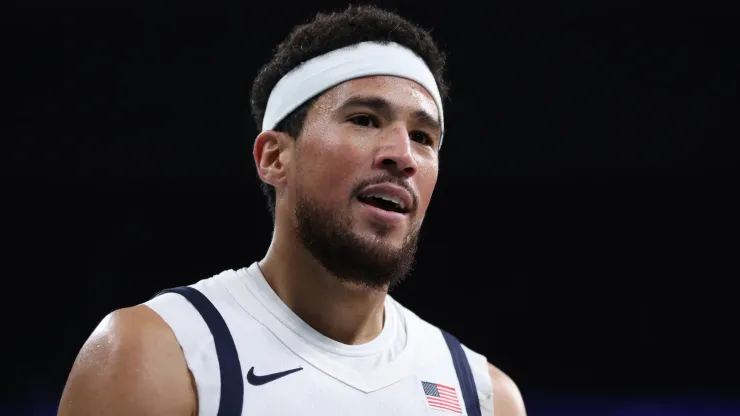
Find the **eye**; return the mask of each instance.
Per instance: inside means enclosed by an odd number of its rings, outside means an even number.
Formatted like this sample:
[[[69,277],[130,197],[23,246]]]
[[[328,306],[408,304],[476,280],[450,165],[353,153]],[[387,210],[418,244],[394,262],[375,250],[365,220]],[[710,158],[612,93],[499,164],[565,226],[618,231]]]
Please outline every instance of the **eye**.
[[[365,114],[356,115],[351,117],[349,121],[356,125],[364,127],[372,127],[377,128],[379,125],[377,118],[373,116]]]
[[[429,145],[429,146],[433,145],[433,140],[429,134],[419,131],[415,131],[410,133],[410,139],[424,145]]]

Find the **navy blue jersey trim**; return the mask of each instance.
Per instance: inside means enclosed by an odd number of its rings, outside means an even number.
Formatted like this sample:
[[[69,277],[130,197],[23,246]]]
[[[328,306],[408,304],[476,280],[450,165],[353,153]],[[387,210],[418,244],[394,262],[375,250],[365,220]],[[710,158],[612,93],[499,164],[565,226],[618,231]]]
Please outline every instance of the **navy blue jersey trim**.
[[[217,416],[241,416],[243,408],[244,394],[244,383],[239,359],[235,343],[223,318],[214,305],[199,291],[191,287],[183,286],[160,291],[156,296],[166,293],[176,293],[183,296],[193,305],[203,318],[213,337],[219,365],[221,386],[220,399]]]
[[[442,330],[442,333],[450,351],[460,386],[466,410],[468,416],[481,416],[480,404],[477,395],[477,390],[470,366],[469,362],[460,342],[452,335]]]

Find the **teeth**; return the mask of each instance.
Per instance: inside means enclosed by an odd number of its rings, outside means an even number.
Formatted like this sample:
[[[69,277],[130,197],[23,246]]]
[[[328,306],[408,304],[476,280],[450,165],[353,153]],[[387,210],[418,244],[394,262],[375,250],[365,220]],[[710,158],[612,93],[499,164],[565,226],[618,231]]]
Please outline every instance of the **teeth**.
[[[401,209],[405,209],[405,205],[404,205],[403,201],[396,197],[390,195],[384,194],[369,194],[365,196],[368,197],[372,197],[381,199],[392,202],[399,206]]]

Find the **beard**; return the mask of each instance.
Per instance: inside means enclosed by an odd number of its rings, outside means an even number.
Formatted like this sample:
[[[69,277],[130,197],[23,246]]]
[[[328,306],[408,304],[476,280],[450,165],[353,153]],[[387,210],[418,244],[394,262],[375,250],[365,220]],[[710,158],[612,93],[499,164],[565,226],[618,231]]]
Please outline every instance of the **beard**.
[[[381,290],[394,287],[406,278],[412,267],[417,249],[420,231],[420,227],[415,227],[405,236],[400,248],[383,239],[392,231],[388,225],[375,225],[375,234],[371,237],[363,237],[353,230],[354,220],[351,216],[338,210],[325,207],[298,189],[294,214],[298,236],[308,251],[324,268],[341,281],[355,284],[375,290]]]

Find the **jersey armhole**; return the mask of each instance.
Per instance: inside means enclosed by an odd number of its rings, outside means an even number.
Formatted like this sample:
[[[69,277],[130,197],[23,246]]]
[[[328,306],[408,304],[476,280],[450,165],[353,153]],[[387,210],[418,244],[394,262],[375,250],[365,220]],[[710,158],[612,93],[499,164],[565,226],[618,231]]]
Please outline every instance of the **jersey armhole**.
[[[482,416],[493,416],[494,412],[493,403],[493,384],[488,369],[488,361],[486,357],[470,349],[463,344],[462,347],[468,359],[476,386],[476,389],[481,410]]]
[[[164,293],[143,303],[159,315],[172,330],[183,352],[189,370],[193,377],[198,397],[198,415],[214,415],[218,412],[221,388],[219,368],[214,340],[207,325],[195,307],[184,297],[175,293]]]

